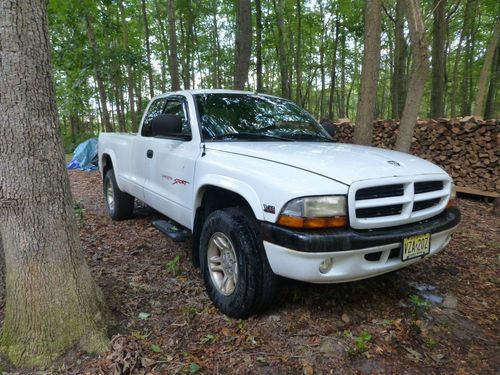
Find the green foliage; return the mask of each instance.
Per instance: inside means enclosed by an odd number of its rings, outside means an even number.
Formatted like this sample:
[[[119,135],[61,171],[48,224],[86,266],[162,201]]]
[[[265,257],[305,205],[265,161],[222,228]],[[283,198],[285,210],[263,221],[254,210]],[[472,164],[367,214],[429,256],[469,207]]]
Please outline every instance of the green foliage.
[[[431,302],[427,301],[420,296],[418,295],[412,295],[409,297],[411,302],[417,307],[422,307],[426,308],[430,306]]]
[[[365,329],[361,333],[359,336],[355,336],[348,330],[344,331],[344,337],[354,340],[354,346],[348,347],[347,352],[353,356],[362,354],[368,350],[368,344],[372,338],[371,334]]]
[[[181,273],[180,263],[180,256],[177,255],[172,259],[166,263],[166,268],[167,272],[175,276]]]

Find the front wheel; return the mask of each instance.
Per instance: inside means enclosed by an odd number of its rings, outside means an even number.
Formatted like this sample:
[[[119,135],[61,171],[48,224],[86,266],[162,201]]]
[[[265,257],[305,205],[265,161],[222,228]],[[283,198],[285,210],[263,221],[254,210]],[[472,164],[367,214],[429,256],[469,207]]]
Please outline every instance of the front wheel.
[[[202,228],[200,239],[200,263],[207,292],[215,306],[223,313],[234,318],[243,318],[266,308],[273,300],[276,282],[275,277],[268,263],[262,243],[258,235],[258,228],[254,219],[242,208],[235,207],[215,211],[208,216]]]
[[[125,192],[121,191],[118,186],[116,180],[113,169],[109,169],[105,174],[103,182],[103,191],[106,209],[108,213],[113,220],[121,220],[130,218],[132,216],[134,205],[134,197]]]

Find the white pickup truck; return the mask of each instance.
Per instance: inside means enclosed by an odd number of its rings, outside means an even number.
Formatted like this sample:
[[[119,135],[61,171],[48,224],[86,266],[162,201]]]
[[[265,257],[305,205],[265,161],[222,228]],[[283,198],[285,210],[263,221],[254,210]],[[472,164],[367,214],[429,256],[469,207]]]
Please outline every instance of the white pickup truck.
[[[445,248],[460,219],[460,212],[452,205],[455,196],[452,178],[438,166],[412,155],[376,148],[336,143],[310,115],[290,101],[263,94],[225,90],[196,90],[169,93],[153,98],[149,104],[137,135],[104,133],[99,136],[99,163],[103,181],[106,208],[113,220],[131,218],[135,197],[175,221],[177,227],[189,232],[193,237],[192,262],[201,268],[207,292],[215,305],[230,317],[245,317],[262,309],[272,302],[277,275],[313,283],[331,283],[352,281],[375,276],[413,264]]]

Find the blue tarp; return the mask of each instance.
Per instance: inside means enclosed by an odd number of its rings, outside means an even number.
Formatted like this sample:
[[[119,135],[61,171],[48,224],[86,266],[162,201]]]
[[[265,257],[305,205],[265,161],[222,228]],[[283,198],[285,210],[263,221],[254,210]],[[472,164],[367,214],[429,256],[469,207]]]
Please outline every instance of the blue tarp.
[[[98,142],[97,138],[91,138],[83,142],[78,145],[74,152],[72,160],[66,165],[67,169],[93,170],[97,169],[96,165],[92,164],[93,159],[95,159],[97,155],[97,148]]]

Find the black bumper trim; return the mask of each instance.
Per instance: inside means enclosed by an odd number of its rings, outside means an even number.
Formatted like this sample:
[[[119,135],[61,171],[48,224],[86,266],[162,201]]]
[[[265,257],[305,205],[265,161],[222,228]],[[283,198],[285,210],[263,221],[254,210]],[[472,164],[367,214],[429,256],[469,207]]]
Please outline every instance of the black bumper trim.
[[[437,233],[456,227],[460,221],[461,215],[459,210],[455,207],[451,207],[435,217],[414,223],[396,227],[367,230],[341,229],[303,230],[291,229],[267,222],[261,222],[261,235],[263,240],[290,249],[303,252],[329,252],[353,250],[385,245],[400,242],[406,237],[423,233]]]

